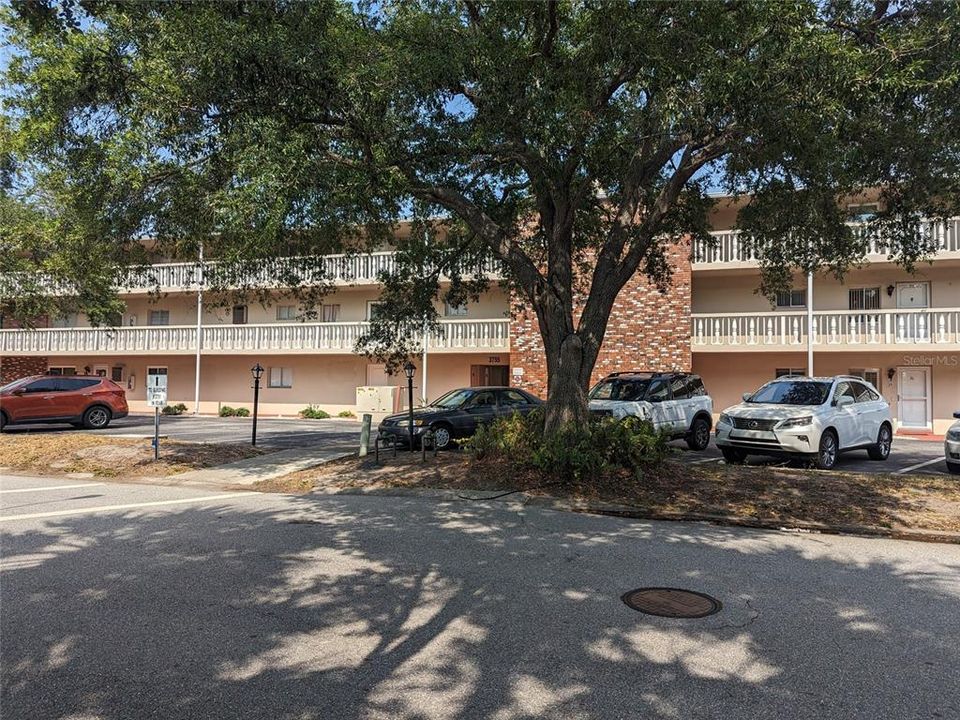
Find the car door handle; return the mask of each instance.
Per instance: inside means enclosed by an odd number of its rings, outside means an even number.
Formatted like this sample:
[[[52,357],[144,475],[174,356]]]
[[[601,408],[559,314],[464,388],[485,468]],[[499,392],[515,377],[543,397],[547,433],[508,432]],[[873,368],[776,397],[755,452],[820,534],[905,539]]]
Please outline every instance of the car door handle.
[[[52,399],[56,396],[51,394],[52,395],[46,395],[42,396],[42,399]]]

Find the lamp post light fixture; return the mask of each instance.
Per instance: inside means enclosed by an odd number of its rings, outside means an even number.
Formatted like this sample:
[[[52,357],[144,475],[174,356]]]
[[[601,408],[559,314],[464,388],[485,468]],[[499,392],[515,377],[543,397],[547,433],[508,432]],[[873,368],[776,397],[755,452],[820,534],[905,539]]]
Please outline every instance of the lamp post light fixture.
[[[413,380],[416,370],[416,366],[409,360],[404,366],[403,370],[407,379],[408,395],[408,428],[410,452],[414,452],[414,420],[413,397]]]
[[[264,372],[264,368],[258,362],[255,366],[251,368],[251,372],[254,382],[253,387],[254,391],[253,408],[252,433],[252,445],[256,446],[258,407],[260,386],[260,382]]]

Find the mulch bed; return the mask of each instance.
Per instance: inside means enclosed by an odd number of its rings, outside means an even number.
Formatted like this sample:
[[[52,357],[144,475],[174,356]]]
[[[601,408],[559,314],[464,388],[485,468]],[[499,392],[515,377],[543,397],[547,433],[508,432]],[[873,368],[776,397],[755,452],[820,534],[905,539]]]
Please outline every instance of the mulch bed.
[[[402,453],[377,465],[370,459],[347,458],[257,485],[263,491],[308,492],[315,488],[336,489],[423,488],[496,491],[520,490],[533,494],[578,501],[622,504],[654,516],[682,515],[735,517],[770,525],[820,525],[832,527],[866,527],[882,529],[960,532],[960,483],[956,479],[931,475],[881,475],[775,467],[729,467],[721,464],[687,465],[670,460],[641,475],[619,470],[572,485],[558,484],[555,477],[499,460],[476,460],[464,452],[444,452],[422,464],[419,453]]]
[[[154,453],[149,439],[126,439],[82,433],[61,433],[41,434],[25,433],[0,435],[0,466],[15,472],[51,474],[89,473],[102,478],[121,477],[160,477],[196,469],[210,467],[262,454],[262,450],[247,445],[203,444],[161,440],[160,461],[153,461]]]

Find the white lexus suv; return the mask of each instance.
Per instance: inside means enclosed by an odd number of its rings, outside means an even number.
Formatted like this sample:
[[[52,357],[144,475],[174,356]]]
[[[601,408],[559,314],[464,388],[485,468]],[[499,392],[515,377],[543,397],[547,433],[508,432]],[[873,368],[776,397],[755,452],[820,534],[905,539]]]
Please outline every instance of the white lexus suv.
[[[699,376],[681,372],[666,372],[658,373],[632,371],[612,373],[602,380],[589,393],[589,408],[592,414],[620,419],[632,416],[650,421],[656,429],[674,438],[684,438],[691,450],[703,450],[709,445],[712,422],[712,412],[713,404]]]
[[[829,469],[836,465],[839,453],[857,449],[866,449],[872,460],[887,460],[892,446],[892,422],[889,405],[871,384],[856,376],[830,377],[783,377],[766,384],[754,393],[744,393],[743,403],[726,409],[720,416],[716,426],[716,443],[728,463],[741,463],[751,454],[781,456],[810,456],[818,468]]]
[[[954,416],[958,421],[951,426],[946,433],[944,445],[947,468],[951,473],[960,474],[960,411],[954,412]]]

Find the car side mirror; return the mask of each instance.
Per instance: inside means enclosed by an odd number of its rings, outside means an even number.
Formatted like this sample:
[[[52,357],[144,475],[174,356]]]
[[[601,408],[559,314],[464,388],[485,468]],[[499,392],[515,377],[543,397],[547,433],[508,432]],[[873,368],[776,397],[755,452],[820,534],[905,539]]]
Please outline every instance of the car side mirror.
[[[953,413],[953,417],[957,419],[960,419],[960,411],[958,411]]]
[[[25,393],[25,389],[21,388],[18,388],[11,393],[16,396],[21,396]]]
[[[847,407],[854,404],[854,399],[848,396],[842,396],[836,399],[836,407],[841,408]]]
[[[754,393],[746,392],[742,394],[742,400],[746,402],[747,401],[748,401],[752,398],[753,394]]]

